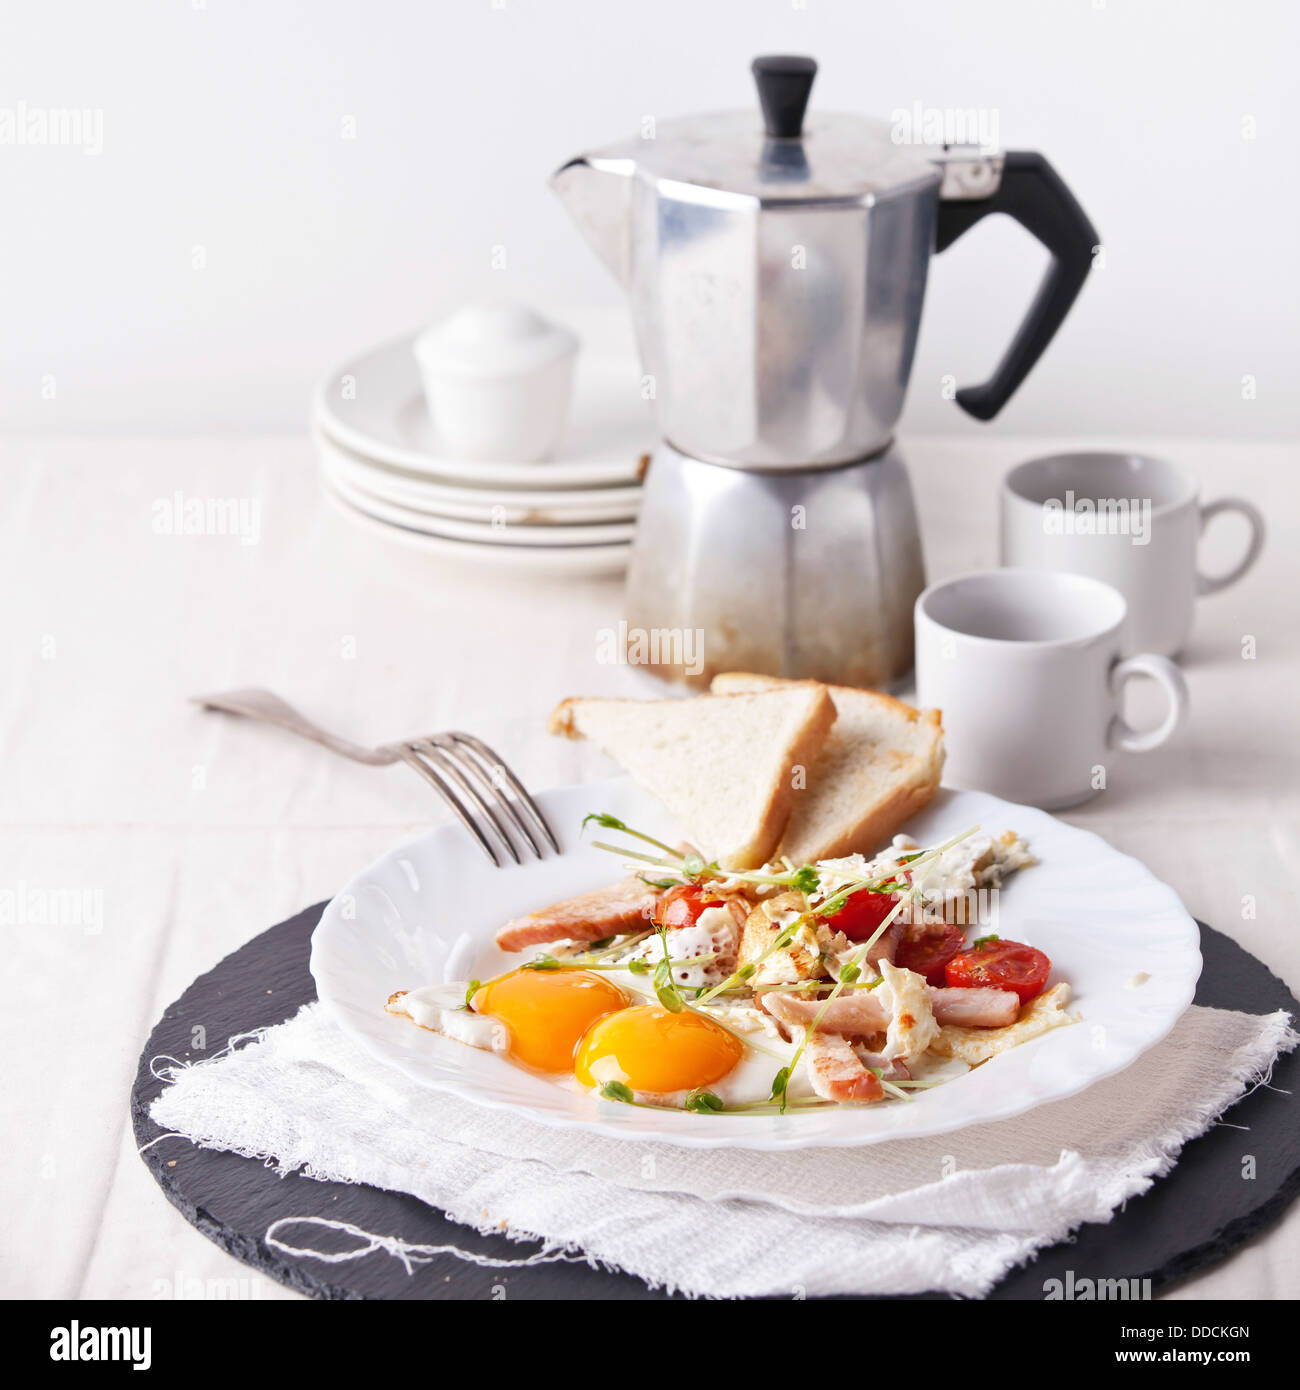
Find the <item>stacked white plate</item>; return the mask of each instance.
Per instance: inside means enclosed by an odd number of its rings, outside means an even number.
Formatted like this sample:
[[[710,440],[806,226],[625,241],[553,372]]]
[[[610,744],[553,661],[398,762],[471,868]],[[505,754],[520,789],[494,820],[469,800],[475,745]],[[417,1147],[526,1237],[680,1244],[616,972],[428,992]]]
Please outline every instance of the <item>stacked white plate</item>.
[[[409,334],[345,363],[320,382],[313,404],[313,431],[330,500],[354,522],[402,544],[436,555],[510,569],[589,575],[620,572],[627,563],[640,496],[642,463],[654,440],[649,405],[642,399],[639,366],[628,344],[614,348],[587,339],[578,358],[568,428],[555,456],[537,463],[488,463],[459,458],[442,444],[428,410]]]

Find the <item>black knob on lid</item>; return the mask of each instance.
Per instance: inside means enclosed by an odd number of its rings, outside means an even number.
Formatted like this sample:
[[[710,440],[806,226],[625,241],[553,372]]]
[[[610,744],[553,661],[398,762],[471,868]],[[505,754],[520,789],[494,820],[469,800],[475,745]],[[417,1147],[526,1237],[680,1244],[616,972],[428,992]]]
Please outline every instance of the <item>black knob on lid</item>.
[[[772,139],[801,139],[804,115],[817,69],[816,62],[812,58],[790,55],[770,55],[754,58],[752,65],[765,122],[767,136]]]

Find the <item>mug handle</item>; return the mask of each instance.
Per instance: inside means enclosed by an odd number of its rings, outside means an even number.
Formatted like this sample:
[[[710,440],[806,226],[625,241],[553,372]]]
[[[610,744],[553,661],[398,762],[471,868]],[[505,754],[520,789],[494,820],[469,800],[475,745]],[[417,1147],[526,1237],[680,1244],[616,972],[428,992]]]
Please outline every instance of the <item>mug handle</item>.
[[[1207,524],[1214,516],[1226,512],[1236,512],[1245,517],[1252,531],[1246,552],[1237,565],[1221,576],[1208,576],[1196,570],[1197,595],[1205,595],[1225,589],[1240,579],[1253,565],[1261,552],[1267,528],[1262,513],[1251,503],[1242,498],[1224,497],[1205,505],[1200,510],[1200,530],[1203,535]]]
[[[1107,740],[1109,746],[1135,752],[1149,751],[1166,742],[1184,721],[1188,710],[1189,696],[1184,675],[1173,662],[1160,655],[1144,653],[1116,663],[1110,674],[1110,690],[1116,701],[1120,700],[1125,682],[1136,675],[1149,676],[1162,685],[1169,698],[1169,709],[1162,723],[1150,731],[1137,731],[1127,724],[1120,713],[1115,714],[1108,729]]]

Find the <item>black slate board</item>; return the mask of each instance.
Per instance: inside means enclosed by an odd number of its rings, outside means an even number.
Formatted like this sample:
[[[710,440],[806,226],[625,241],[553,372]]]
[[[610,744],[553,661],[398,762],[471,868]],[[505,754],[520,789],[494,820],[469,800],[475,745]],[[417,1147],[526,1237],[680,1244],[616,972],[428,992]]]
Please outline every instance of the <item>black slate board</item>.
[[[323,1183],[295,1175],[280,1177],[255,1160],[195,1147],[182,1138],[162,1138],[147,1109],[164,1085],[150,1073],[151,1058],[193,1056],[191,1028],[202,1026],[210,1051],[232,1036],[285,1020],[316,995],[307,967],[309,938],[325,904],[317,904],[258,936],[197,980],[164,1014],[145,1046],[131,1098],[133,1129],[145,1162],[169,1200],[208,1238],[260,1272],[311,1297],[322,1299],[482,1299],[505,1294],[511,1299],[640,1300],[666,1298],[632,1276],[596,1271],[582,1263],[559,1263],[507,1270],[480,1267],[446,1254],[408,1273],[401,1261],[381,1249],[340,1264],[283,1255],[262,1239],[276,1217],[313,1213],[417,1245],[450,1245],[509,1261],[525,1257],[531,1247],[475,1233],[415,1198],[360,1185]],[[1148,1279],[1155,1293],[1226,1256],[1277,1219],[1300,1188],[1300,1135],[1291,1094],[1300,1082],[1300,1050],[1278,1059],[1271,1087],[1259,1087],[1229,1111],[1226,1120],[1186,1146],[1174,1171],[1104,1225],[1084,1225],[1073,1240],[1046,1250],[1032,1263],[1008,1274],[989,1296],[998,1299],[1040,1299],[1050,1277]],[[1196,1003],[1262,1014],[1284,1008],[1300,1018],[1300,1004],[1267,968],[1226,936],[1200,924],[1205,965],[1196,994]],[[300,1233],[317,1250],[356,1246],[356,1241],[313,1227]],[[1243,1155],[1254,1155],[1256,1177],[1242,1179]],[[291,1245],[299,1233],[283,1232]]]

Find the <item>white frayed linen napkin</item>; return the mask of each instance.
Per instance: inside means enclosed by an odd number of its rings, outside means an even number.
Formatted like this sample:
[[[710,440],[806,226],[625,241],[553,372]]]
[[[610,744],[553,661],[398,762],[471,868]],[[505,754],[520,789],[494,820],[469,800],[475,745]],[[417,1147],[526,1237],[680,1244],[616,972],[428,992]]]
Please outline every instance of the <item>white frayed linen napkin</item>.
[[[1125,1071],[1076,1096],[1011,1119],[935,1137],[895,1141],[857,1149],[818,1149],[784,1153],[687,1149],[556,1129],[428,1090],[373,1058],[313,1003],[285,1023],[234,1041],[224,1055],[192,1065],[155,1063],[156,1073],[170,1082],[150,1109],[157,1124],[200,1145],[257,1157],[280,1171],[412,1193],[478,1232],[544,1242],[544,1258],[579,1258],[628,1271],[656,1287],[711,1297],[938,1292],[978,1297],[1010,1269],[1086,1222],[1100,1222],[1172,1167],[1183,1144],[1205,1130],[1227,1106],[1267,1078],[1276,1056],[1300,1042],[1285,1012],[1262,1016],[1192,1006],[1167,1039]],[[400,1232],[353,1232],[402,1259],[410,1272],[419,1268],[419,1247],[404,1248]]]

